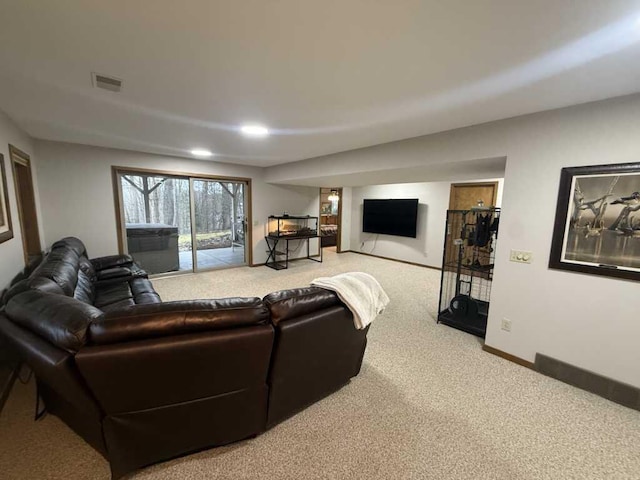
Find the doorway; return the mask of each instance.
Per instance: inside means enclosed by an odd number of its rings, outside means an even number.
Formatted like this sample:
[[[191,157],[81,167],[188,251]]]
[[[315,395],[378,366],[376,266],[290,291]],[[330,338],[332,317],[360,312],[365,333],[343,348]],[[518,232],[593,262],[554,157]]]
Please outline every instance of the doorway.
[[[489,207],[495,206],[497,200],[498,190],[498,182],[483,182],[479,183],[451,184],[450,195],[449,210],[454,210],[467,211],[481,202],[484,206]],[[463,222],[465,215],[451,215],[447,224],[446,232],[444,268],[448,269],[447,265],[455,265],[457,260],[456,253],[457,249],[453,247],[453,242],[461,237],[460,232],[464,230],[465,226]]]
[[[495,206],[498,190],[498,182],[486,182],[482,183],[451,184],[449,210],[470,210],[472,206],[477,206],[480,200],[487,207]]]
[[[196,176],[157,171],[114,168],[114,185],[116,196],[119,232],[119,244],[122,253],[129,253],[149,274],[159,274],[181,272],[195,272],[250,264],[250,243],[248,228],[250,183],[249,179],[235,179],[218,177]]]
[[[194,271],[244,265],[247,265],[247,257],[245,235],[247,228],[247,219],[245,215],[245,198],[246,184],[242,182],[192,178],[191,182],[192,200],[192,221],[193,229],[192,236]]]
[[[19,220],[21,228],[25,265],[29,265],[41,257],[42,253],[38,223],[35,194],[32,174],[30,156],[12,145],[8,145],[11,159],[19,216]]]
[[[337,188],[320,188],[320,235],[321,247],[333,250],[340,254],[341,239],[342,199],[342,188]]]

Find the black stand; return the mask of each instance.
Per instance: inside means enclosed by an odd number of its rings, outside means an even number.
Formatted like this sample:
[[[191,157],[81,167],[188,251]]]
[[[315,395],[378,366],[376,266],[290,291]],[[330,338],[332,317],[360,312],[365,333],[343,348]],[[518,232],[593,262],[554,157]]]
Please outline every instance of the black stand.
[[[310,236],[279,236],[266,236],[265,238],[268,249],[268,257],[265,265],[276,270],[287,269],[289,260],[289,241],[295,240],[298,241],[306,241],[307,245],[307,256],[302,258],[304,258],[321,263],[322,261],[322,248],[320,242],[320,238],[317,234]],[[319,237],[319,253],[316,255],[310,255],[310,239]],[[282,244],[284,241],[284,251],[278,249],[278,243]],[[284,256],[284,260],[280,258]]]

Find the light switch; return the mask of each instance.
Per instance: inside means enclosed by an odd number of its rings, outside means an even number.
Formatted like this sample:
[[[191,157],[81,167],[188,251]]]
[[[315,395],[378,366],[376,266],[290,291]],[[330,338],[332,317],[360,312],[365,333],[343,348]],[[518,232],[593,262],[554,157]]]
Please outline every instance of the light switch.
[[[532,261],[532,252],[527,251],[511,250],[510,255],[510,261],[520,263],[525,263],[530,264]]]

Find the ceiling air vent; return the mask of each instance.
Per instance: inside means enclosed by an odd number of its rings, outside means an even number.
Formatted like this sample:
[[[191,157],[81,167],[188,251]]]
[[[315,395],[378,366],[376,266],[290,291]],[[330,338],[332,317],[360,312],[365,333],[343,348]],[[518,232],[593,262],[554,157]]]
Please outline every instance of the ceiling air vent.
[[[112,77],[100,74],[94,72],[92,75],[92,82],[94,87],[103,89],[108,90],[114,92],[120,92],[122,88],[123,81],[114,77]]]

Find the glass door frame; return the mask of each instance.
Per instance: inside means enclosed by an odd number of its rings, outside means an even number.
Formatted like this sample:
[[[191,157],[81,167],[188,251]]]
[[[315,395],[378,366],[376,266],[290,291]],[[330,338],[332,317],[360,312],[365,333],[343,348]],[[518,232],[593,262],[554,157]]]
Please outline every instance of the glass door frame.
[[[193,200],[193,180],[200,180],[227,183],[244,183],[244,188],[245,246],[245,261],[243,265],[253,266],[252,213],[252,197],[251,178],[214,175],[132,167],[111,166],[114,197],[115,214],[118,250],[119,254],[126,254],[127,239],[124,224],[125,216],[120,178],[124,175],[151,175],[185,179],[189,180],[190,186],[190,212],[192,225],[191,229],[193,269],[152,275],[154,277],[188,274],[219,269],[228,267],[217,267],[205,269],[198,269],[195,236],[196,228],[194,222],[195,210]],[[236,268],[232,266],[227,268]]]
[[[339,195],[337,219],[338,229],[336,237],[336,253],[341,253],[343,252],[341,248],[342,242],[342,233],[343,227],[342,223],[343,213],[343,187],[320,187],[319,190],[319,217],[318,215],[319,223],[323,217],[322,206],[322,200],[323,190],[337,190]],[[321,235],[319,239],[320,245],[319,249],[323,248]],[[321,234],[320,229],[320,223],[318,225],[318,234]]]
[[[197,176],[198,175],[189,177],[190,193],[190,203],[192,250],[193,273],[230,268],[234,268],[242,266],[251,266],[252,264],[250,259],[251,245],[248,241],[250,239],[249,226],[251,224],[247,209],[250,213],[250,181],[247,180],[231,179],[227,177],[219,177]],[[217,183],[234,183],[243,184],[243,226],[245,238],[244,251],[244,259],[243,263],[226,267],[215,267],[203,268],[199,267],[198,260],[196,213],[194,183],[198,181]],[[233,241],[233,231],[232,233],[232,243]]]

